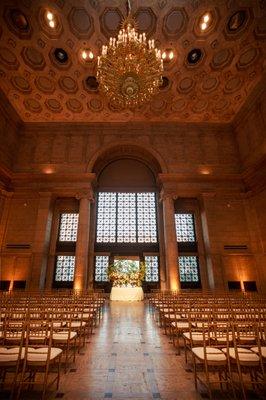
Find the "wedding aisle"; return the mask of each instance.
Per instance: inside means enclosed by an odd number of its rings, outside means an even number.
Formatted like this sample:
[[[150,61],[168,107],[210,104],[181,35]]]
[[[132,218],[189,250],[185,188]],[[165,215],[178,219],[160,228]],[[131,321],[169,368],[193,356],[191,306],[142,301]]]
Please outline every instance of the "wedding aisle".
[[[163,335],[154,322],[146,304],[142,302],[125,303],[121,302],[112,302],[107,308],[102,323],[91,338],[85,353],[78,357],[74,369],[61,377],[60,391],[52,398],[62,398],[66,400],[92,400],[108,398],[124,400],[129,399],[139,399],[192,400],[200,398],[194,390],[193,373],[185,371],[184,358],[177,356],[173,347],[169,342],[169,338]]]

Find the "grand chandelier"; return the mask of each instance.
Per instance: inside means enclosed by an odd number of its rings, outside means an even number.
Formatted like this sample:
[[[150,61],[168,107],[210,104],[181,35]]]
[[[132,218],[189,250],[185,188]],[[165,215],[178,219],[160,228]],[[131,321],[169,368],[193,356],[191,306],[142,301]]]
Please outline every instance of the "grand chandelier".
[[[140,34],[136,32],[137,28],[136,22],[131,14],[131,10],[130,1],[128,0],[127,5],[128,12],[126,17],[123,22],[117,38],[110,38],[109,45],[102,45],[102,53],[98,58],[97,78],[99,83],[99,87],[119,108],[135,108],[150,100],[153,95],[157,92],[159,87],[162,82],[163,62],[161,55],[161,51],[156,48],[153,39],[147,40],[145,33]]]

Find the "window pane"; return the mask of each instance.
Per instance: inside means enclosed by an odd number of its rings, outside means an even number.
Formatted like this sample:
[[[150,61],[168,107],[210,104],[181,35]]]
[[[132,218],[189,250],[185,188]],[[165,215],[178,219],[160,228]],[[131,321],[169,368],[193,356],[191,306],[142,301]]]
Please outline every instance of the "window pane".
[[[117,193],[101,192],[98,194],[97,217],[97,222],[96,243],[157,243],[157,229],[156,206],[156,196],[154,192],[142,193]]]
[[[196,256],[179,256],[179,265],[180,281],[183,282],[199,282],[199,276],[198,257]]]
[[[148,282],[158,282],[159,280],[159,269],[158,256],[145,256],[145,264],[146,268],[145,275],[145,281]]]
[[[57,282],[61,282],[65,281],[66,282],[70,282],[74,280],[75,259],[75,256],[67,256],[61,255],[56,257],[56,264],[55,281]]]
[[[137,241],[136,236],[136,197],[135,193],[118,193],[117,202],[118,215],[117,216],[117,243],[134,243]]]
[[[99,243],[111,243],[116,241],[116,193],[100,192],[98,195],[97,221],[97,228],[96,241]]]
[[[95,259],[95,281],[98,282],[106,282],[108,281],[107,270],[109,263],[109,256],[96,256]]]
[[[195,242],[196,240],[194,225],[194,218],[193,214],[185,213],[177,213],[179,214],[175,214],[175,220],[176,230],[177,242]]]
[[[137,193],[137,212],[138,216],[137,220],[138,226],[138,243],[157,243],[157,235],[156,212],[156,208],[155,193]]]
[[[68,242],[74,242],[77,240],[78,220],[79,216],[78,213],[62,213],[60,216],[59,237],[59,241]]]

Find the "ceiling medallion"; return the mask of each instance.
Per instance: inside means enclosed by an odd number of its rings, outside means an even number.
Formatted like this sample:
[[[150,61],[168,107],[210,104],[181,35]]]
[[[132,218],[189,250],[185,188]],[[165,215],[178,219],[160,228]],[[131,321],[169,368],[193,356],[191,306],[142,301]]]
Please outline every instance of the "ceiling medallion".
[[[163,64],[163,60],[161,56],[161,51],[154,47],[154,40],[146,40],[145,33],[139,35],[136,31],[136,22],[131,14],[130,0],[127,1],[128,14],[122,23],[122,29],[120,30],[117,38],[110,38],[109,45],[102,47],[102,54],[98,58],[98,62],[97,79],[99,83],[99,89],[103,91],[113,102],[124,108],[135,108],[150,100],[153,95],[158,91],[162,80]]]

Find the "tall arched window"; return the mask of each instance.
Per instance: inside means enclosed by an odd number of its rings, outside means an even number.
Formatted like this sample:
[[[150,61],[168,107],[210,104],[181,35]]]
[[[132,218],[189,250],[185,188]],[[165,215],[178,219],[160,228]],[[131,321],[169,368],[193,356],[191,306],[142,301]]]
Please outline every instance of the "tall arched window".
[[[107,266],[117,258],[132,259],[145,262],[146,266],[146,285],[156,288],[159,284],[159,245],[158,222],[158,196],[155,176],[149,167],[141,161],[128,158],[124,158],[111,162],[106,166],[102,170],[98,177],[98,186],[96,208],[95,245],[94,246],[95,253],[94,264],[94,280],[95,286],[102,287],[108,285],[108,280],[106,272]]]

